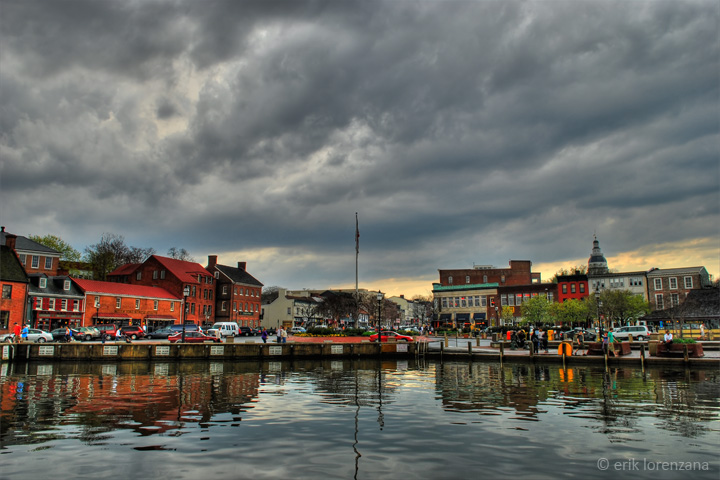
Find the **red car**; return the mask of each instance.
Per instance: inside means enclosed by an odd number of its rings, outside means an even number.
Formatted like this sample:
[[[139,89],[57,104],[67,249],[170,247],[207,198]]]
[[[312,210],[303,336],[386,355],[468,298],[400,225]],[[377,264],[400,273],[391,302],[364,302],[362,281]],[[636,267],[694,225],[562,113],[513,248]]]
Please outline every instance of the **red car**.
[[[413,338],[410,336],[398,334],[397,332],[391,331],[381,331],[381,342],[388,342],[389,339],[393,339],[396,341],[401,341],[412,342]],[[377,342],[378,335],[377,333],[369,337],[371,342]]]
[[[185,331],[185,343],[202,343],[208,341],[217,343],[221,343],[221,339],[212,336],[208,336],[198,331]],[[172,343],[176,343],[181,342],[182,336],[182,332],[176,334],[168,336],[168,340]]]

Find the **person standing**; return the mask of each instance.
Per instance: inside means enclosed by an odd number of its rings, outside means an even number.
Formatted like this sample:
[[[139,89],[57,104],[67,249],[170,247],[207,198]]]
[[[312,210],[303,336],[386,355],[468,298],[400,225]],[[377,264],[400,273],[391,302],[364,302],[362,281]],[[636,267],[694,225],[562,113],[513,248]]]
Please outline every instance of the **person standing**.
[[[584,337],[582,331],[580,331],[576,334],[575,338],[576,342],[576,349],[574,353],[575,354],[576,354],[582,349],[584,349]]]
[[[548,348],[549,336],[548,329],[544,329],[546,330],[540,335],[542,335],[541,337],[542,345],[544,349],[546,354],[549,353]]]
[[[23,342],[26,342],[28,339],[29,330],[29,326],[27,323],[21,331],[21,338]]]
[[[286,331],[283,327],[281,330],[281,337],[282,343],[286,343],[288,334],[287,333],[287,329]]]
[[[608,334],[608,340],[609,352],[614,356],[616,356],[615,348],[614,346],[615,340],[613,328],[610,328]]]
[[[276,331],[276,343],[281,343],[282,339],[282,327],[280,326],[279,325]]]
[[[703,322],[700,326],[700,338],[701,340],[705,340],[705,326]]]

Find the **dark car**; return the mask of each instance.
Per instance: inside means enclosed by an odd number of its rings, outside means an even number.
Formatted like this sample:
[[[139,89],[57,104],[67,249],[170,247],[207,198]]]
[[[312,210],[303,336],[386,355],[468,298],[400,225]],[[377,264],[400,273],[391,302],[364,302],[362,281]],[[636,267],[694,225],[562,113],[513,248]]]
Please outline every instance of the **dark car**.
[[[63,327],[61,328],[55,329],[50,332],[49,332],[53,337],[53,341],[59,342],[63,342],[67,341],[66,336],[66,329],[67,328]]]
[[[119,329],[116,335],[118,337],[122,336],[128,338],[135,340],[136,339],[144,338],[146,335],[142,328],[138,326],[124,326]]]
[[[593,332],[588,330],[582,329],[575,329],[563,332],[563,340],[569,341],[573,341],[578,333],[582,332],[584,342],[592,342],[596,341],[597,335]]]
[[[168,339],[168,337],[182,332],[184,326],[180,325],[175,324],[166,326],[154,331],[147,334],[147,338],[154,339]],[[200,331],[198,325],[194,324],[186,324],[185,329],[186,333],[192,331]]]
[[[222,340],[219,338],[208,336],[199,331],[187,331],[186,329],[184,343],[203,343],[207,341],[218,343]],[[182,341],[182,332],[174,334],[168,337],[169,343],[177,343]]]
[[[241,336],[252,336],[255,334],[252,328],[245,326],[240,326],[239,328],[238,335]]]

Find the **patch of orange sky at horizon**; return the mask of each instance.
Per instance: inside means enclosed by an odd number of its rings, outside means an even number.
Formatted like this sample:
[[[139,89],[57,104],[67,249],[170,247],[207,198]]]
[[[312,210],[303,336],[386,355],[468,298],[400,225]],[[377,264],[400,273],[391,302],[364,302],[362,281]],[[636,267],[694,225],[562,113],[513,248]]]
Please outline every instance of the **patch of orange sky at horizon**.
[[[609,268],[613,271],[623,272],[646,271],[654,267],[659,268],[674,268],[704,266],[713,279],[717,279],[720,271],[720,243],[719,239],[701,238],[683,242],[672,242],[649,245],[645,248],[621,253],[616,255],[609,255],[604,252]],[[418,296],[428,297],[432,295],[432,284],[440,280],[436,275],[431,278],[393,278],[374,281],[371,285],[360,282],[359,288],[374,291],[379,288],[388,297],[404,295],[408,299]],[[534,272],[541,272],[542,281],[548,281],[561,269],[567,269],[577,266],[586,266],[590,253],[588,251],[588,256],[584,258],[554,262],[534,263],[532,268]],[[355,289],[354,285],[338,285],[330,288],[345,289]],[[508,266],[496,266],[501,269]]]

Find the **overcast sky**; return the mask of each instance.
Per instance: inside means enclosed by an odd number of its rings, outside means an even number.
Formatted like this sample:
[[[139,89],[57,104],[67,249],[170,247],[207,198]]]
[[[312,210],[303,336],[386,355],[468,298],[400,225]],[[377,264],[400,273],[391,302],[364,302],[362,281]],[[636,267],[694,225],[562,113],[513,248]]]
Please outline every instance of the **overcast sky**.
[[[717,1],[329,1],[64,1],[0,0],[0,221],[12,234],[58,235],[81,252],[107,232],[122,235],[128,245],[154,249],[163,256],[170,247],[185,248],[202,265],[214,253],[224,265],[248,261],[248,271],[266,285],[293,288],[355,287],[355,212],[360,225],[359,288],[381,289],[391,295],[429,294],[440,269],[471,268],[475,263],[507,267],[510,259],[531,260],[546,280],[560,268],[587,263],[595,233],[611,267],[621,271],[703,265],[716,277],[720,269],[719,62],[719,9]]]

